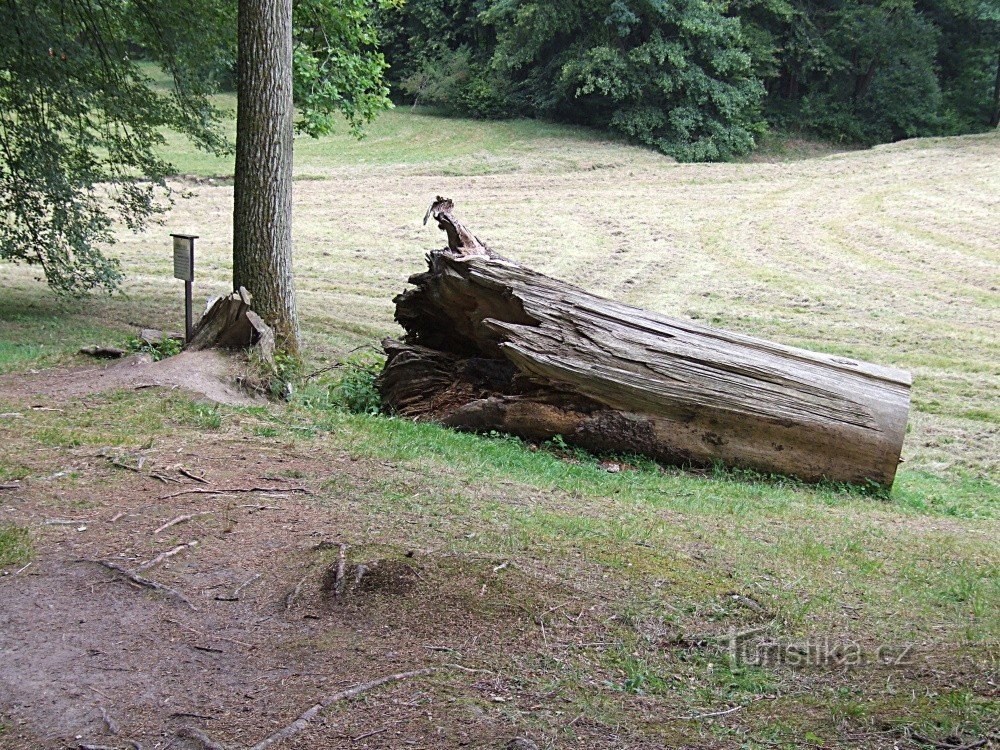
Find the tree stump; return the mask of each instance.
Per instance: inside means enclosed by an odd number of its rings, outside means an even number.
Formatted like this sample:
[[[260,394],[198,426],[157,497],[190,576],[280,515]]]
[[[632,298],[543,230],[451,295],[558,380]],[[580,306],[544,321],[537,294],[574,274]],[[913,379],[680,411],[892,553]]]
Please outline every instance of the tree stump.
[[[605,299],[494,254],[452,216],[452,202],[439,199],[429,213],[449,235],[449,247],[428,255],[429,270],[408,280],[416,287],[395,297],[396,319],[407,332],[403,341],[385,340],[387,362],[378,383],[386,409],[404,417],[433,421],[461,430],[510,433],[532,441],[560,436],[567,442],[598,453],[641,454],[665,463],[696,466],[725,465],[794,476],[805,480],[892,485],[900,456],[908,414],[911,376],[905,371],[786,346],[669,317]]]
[[[212,348],[247,349],[256,346],[262,358],[266,361],[273,363],[275,343],[274,333],[251,308],[252,296],[245,288],[240,286],[239,290],[227,296],[215,299],[197,325],[191,339],[184,348],[194,351]]]

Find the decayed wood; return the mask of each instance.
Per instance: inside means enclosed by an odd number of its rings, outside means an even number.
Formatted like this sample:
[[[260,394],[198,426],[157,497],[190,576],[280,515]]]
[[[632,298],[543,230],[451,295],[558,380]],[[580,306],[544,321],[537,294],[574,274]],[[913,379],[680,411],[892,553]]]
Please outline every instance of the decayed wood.
[[[507,432],[537,441],[561,435],[566,441],[599,452],[644,454],[665,462],[703,466],[717,463],[797,476],[808,481],[872,482],[890,487],[899,460],[908,413],[911,376],[900,370],[790,347],[673,318],[607,300],[493,254],[476,239],[476,254],[467,253],[462,236],[449,230],[455,223],[448,204],[447,222],[439,222],[449,235],[449,248],[429,254],[429,271],[410,278],[415,287],[396,297],[396,319],[408,332],[403,342],[384,341],[388,361],[378,384],[387,408],[399,414],[467,430]]]
[[[227,296],[214,300],[198,324],[190,342],[185,346],[189,350],[200,350],[212,348],[246,349],[256,346],[265,360],[273,361],[275,341],[272,329],[251,309],[252,297],[245,288],[241,287],[237,291]]]

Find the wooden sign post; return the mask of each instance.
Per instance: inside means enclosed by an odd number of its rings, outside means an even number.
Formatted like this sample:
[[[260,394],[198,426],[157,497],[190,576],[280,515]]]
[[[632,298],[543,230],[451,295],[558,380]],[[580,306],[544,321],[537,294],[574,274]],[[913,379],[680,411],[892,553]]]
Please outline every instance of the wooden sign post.
[[[173,255],[174,277],[185,282],[185,341],[189,342],[193,335],[193,302],[192,298],[193,292],[192,286],[194,278],[194,242],[199,236],[182,234],[171,234],[173,241]]]

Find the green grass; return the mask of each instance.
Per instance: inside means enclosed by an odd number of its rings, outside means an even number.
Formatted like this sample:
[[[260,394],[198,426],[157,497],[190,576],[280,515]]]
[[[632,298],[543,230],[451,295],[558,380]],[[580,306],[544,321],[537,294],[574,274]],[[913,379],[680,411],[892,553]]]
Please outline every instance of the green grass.
[[[608,643],[573,651],[498,655],[498,669],[563,696],[573,711],[632,726],[654,705],[677,717],[740,703],[739,723],[653,722],[642,730],[668,747],[708,741],[746,747],[825,745],[849,733],[896,732],[913,724],[930,737],[986,732],[995,703],[971,683],[999,636],[1000,570],[995,542],[1000,509],[997,456],[995,265],[988,258],[996,224],[988,197],[995,193],[997,137],[910,144],[800,161],[818,153],[809,143],[774,147],[776,164],[680,165],[589,131],[527,121],[488,123],[446,119],[424,111],[397,110],[380,119],[360,145],[344,133],[296,143],[296,269],[308,371],[343,361],[344,352],[395,333],[391,300],[439,237],[419,224],[428,200],[440,191],[456,197],[471,226],[499,251],[595,291],[649,308],[800,346],[909,368],[916,375],[904,463],[889,495],[724,469],[692,472],[625,456],[626,470],[609,474],[600,459],[558,444],[535,446],[504,436],[482,437],[343,409],[372,410],[371,370],[354,367],[347,378],[300,384],[291,403],[237,410],[152,391],[93,395],[58,412],[34,412],[0,393],[0,412],[21,412],[22,418],[0,421],[0,480],[45,477],[65,467],[66,459],[113,447],[131,450],[227,442],[313,457],[317,467],[285,472],[318,488],[310,499],[374,550],[436,549],[513,561],[508,576],[535,566],[601,595]],[[129,277],[125,296],[76,300],[55,299],[25,269],[13,269],[0,304],[0,374],[84,361],[73,354],[84,343],[122,343],[139,326],[178,328],[180,288],[170,277],[166,232],[184,228],[201,233],[196,290],[199,300],[228,289],[230,188],[189,184],[197,199],[179,202],[168,223],[117,247]],[[731,663],[715,646],[681,643],[682,633],[715,637],[760,624],[773,638],[850,637],[868,648],[911,641],[923,644],[950,687],[916,673],[798,674]],[[113,472],[97,493],[86,470],[53,479],[45,500],[55,512],[91,506],[135,478],[125,470]],[[165,152],[183,174],[227,177],[231,159],[208,159],[172,138]]]
[[[33,558],[33,548],[29,531],[25,527],[9,524],[0,524],[0,569],[23,565]]]
[[[393,165],[424,166],[449,175],[498,174],[520,171],[522,160],[542,159],[564,170],[579,166],[580,150],[609,142],[620,143],[622,139],[586,128],[555,124],[539,120],[480,121],[446,116],[426,108],[407,108],[389,110],[366,127],[362,141],[354,137],[344,122],[333,134],[317,138],[301,135],[295,137],[295,173],[301,179],[323,176],[332,169]],[[186,139],[176,133],[165,132],[166,141],[159,154],[173,165],[178,175],[225,179],[233,177],[235,161],[233,154],[218,156],[194,150]],[[225,112],[235,112],[235,95],[222,94],[213,97],[214,103]],[[228,119],[224,128],[231,141],[235,138],[235,120]]]

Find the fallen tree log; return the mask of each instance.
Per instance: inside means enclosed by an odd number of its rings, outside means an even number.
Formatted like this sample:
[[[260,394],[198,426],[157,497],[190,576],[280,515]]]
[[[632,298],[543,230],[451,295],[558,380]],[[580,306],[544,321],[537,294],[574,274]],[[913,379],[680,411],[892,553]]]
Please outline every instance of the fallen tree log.
[[[462,430],[507,432],[533,441],[560,436],[567,442],[598,453],[641,454],[671,464],[703,466],[717,463],[815,480],[892,485],[900,456],[909,406],[910,373],[841,357],[816,353],[668,317],[593,295],[492,253],[451,215],[451,202],[440,199],[429,212],[448,233],[449,247],[428,255],[429,271],[409,278],[416,288],[395,297],[396,319],[407,332],[403,341],[384,341],[387,361],[378,383],[385,409],[405,417],[436,422]]]

